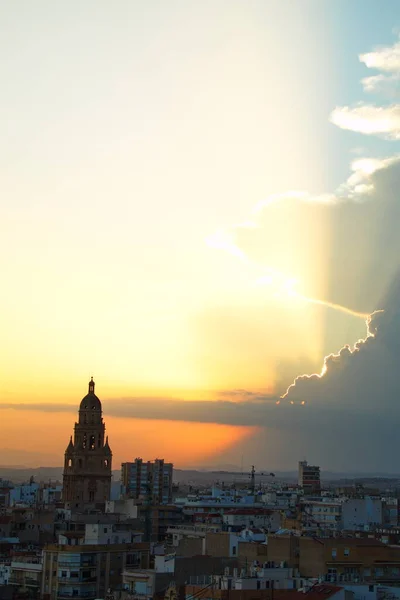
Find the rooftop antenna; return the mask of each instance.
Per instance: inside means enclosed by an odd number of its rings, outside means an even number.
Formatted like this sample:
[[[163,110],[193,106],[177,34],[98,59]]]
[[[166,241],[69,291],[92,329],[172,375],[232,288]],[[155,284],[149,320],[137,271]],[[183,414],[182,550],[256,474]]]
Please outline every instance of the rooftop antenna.
[[[255,492],[255,469],[254,465],[252,465],[250,479],[251,477],[251,490],[254,495]]]

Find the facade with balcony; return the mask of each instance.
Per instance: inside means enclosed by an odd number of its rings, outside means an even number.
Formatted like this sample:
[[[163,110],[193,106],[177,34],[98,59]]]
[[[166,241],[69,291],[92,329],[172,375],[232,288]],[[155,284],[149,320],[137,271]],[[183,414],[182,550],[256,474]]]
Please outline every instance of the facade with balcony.
[[[14,587],[17,593],[23,592],[32,598],[37,598],[40,592],[42,572],[42,565],[40,557],[23,557],[21,556],[16,560],[11,561],[8,583]]]
[[[43,574],[41,590],[42,597],[48,598],[52,600],[73,598],[91,600],[105,597],[108,589],[118,590],[122,589],[122,574],[125,568],[149,567],[149,544],[101,544],[93,545],[83,544],[70,546],[60,545],[49,545],[45,547],[43,557]]]

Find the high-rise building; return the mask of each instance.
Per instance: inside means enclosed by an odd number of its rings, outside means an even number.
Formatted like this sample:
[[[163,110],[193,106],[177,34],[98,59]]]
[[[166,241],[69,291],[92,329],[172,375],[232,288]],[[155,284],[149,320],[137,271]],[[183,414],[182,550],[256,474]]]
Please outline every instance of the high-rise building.
[[[140,458],[136,458],[134,462],[130,462],[122,463],[121,470],[121,480],[124,492],[127,497],[139,499],[152,504],[167,504],[172,502],[173,463],[165,463],[163,459],[157,459],[153,462],[149,461],[145,462]]]
[[[95,383],[91,377],[88,393],[82,400],[80,404],[78,421],[74,428],[74,440],[71,435],[70,442],[66,450],[63,478],[63,500],[69,508],[75,509],[84,507],[88,505],[104,505],[106,501],[110,500],[110,494],[112,471],[112,453],[105,434],[105,426],[102,416],[102,406],[100,400],[95,394]]]
[[[321,491],[320,476],[320,467],[316,466],[308,465],[307,461],[305,460],[299,462],[298,467],[298,483],[299,487],[303,488],[304,494],[317,494]]]

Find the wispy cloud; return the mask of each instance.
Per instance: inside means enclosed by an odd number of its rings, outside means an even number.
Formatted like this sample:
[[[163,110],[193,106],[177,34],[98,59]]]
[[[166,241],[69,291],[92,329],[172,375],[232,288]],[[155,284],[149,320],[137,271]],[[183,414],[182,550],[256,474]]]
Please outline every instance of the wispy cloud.
[[[332,123],[343,129],[349,130],[368,135],[376,135],[391,140],[400,140],[400,105],[395,103],[383,106],[361,102],[354,106],[348,106],[336,107],[330,117]],[[370,52],[361,54],[358,59],[368,67],[382,72],[378,74],[363,78],[361,82],[363,86],[364,91],[370,94],[380,94],[387,97],[395,98],[400,96],[400,40],[391,46],[378,48]]]
[[[396,74],[386,75],[382,74],[368,77],[362,79],[362,84],[365,92],[372,94],[378,94],[392,98],[400,97],[400,73],[394,73]]]

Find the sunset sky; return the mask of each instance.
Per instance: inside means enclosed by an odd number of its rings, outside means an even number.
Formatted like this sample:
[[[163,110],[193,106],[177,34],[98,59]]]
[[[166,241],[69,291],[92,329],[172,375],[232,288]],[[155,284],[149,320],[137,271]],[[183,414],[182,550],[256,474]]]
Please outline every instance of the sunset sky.
[[[400,37],[399,0],[200,0],[93,0],[64,2],[18,0],[0,5],[0,126],[0,278],[0,416],[2,427],[0,464],[61,465],[79,404],[93,374],[117,468],[123,459],[164,457],[179,466],[255,465],[259,468],[293,469],[304,456],[328,469],[396,469],[396,462],[384,464],[393,433],[381,418],[383,409],[396,420],[400,386],[397,380],[400,340],[400,295],[396,277],[400,264]],[[336,451],[337,438],[343,434],[350,444]],[[371,320],[367,330],[367,315],[381,309]],[[373,430],[376,447],[369,445]]]

